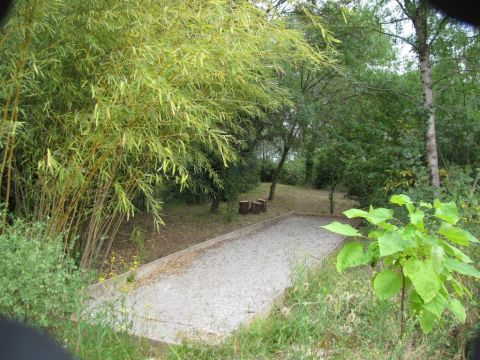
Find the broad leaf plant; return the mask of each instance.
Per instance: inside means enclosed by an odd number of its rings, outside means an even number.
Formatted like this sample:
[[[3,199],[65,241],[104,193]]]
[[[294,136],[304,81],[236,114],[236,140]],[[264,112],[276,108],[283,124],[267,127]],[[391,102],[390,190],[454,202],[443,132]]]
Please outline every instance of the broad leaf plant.
[[[390,197],[391,204],[405,207],[408,212],[409,222],[405,224],[395,218],[393,209],[370,207],[369,211],[351,209],[344,212],[347,218],[363,218],[373,226],[373,230],[365,236],[352,226],[337,221],[323,227],[328,230],[338,234],[365,238],[369,240],[367,246],[360,242],[351,242],[345,245],[338,254],[336,266],[339,273],[349,268],[369,264],[376,270],[372,282],[374,291],[379,300],[386,300],[400,295],[401,336],[405,328],[405,306],[408,300],[410,318],[418,317],[421,330],[427,335],[447,309],[459,323],[464,323],[466,319],[466,311],[461,299],[472,298],[472,294],[464,284],[462,277],[468,276],[480,279],[480,272],[473,265],[473,260],[460,249],[473,244],[478,246],[479,240],[469,232],[458,225],[461,218],[455,202],[444,203],[436,199],[433,204],[423,202],[415,203],[408,196],[401,194]]]

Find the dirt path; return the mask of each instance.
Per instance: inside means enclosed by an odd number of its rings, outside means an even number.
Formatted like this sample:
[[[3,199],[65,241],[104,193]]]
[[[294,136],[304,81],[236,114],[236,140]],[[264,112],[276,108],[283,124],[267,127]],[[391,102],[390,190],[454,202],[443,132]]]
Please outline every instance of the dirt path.
[[[285,219],[265,229],[223,242],[216,246],[192,254],[191,258],[173,271],[163,270],[157,272],[146,280],[140,280],[140,285],[127,293],[122,305],[118,304],[117,309],[119,313],[127,314],[133,321],[133,333],[156,340],[177,344],[183,338],[219,339],[232,332],[240,326],[249,322],[255,314],[265,310],[276,296],[280,295],[291,283],[297,266],[309,266],[317,262],[340,244],[343,238],[318,227],[332,221],[332,219],[317,217],[294,216]]]

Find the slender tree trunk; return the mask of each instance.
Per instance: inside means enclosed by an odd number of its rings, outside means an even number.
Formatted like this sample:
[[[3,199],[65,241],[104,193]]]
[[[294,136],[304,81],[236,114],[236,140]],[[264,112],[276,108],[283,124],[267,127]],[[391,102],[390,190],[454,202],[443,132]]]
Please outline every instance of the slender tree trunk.
[[[211,205],[210,210],[213,213],[218,212],[220,203],[224,197],[225,193],[225,191],[223,188],[219,187],[214,183],[212,178],[211,182],[211,186],[213,191],[212,197],[212,201]],[[220,168],[219,173],[219,175],[222,180],[225,179],[226,173],[226,167],[222,164],[217,164]]]
[[[210,211],[214,213],[217,212],[218,212],[220,203],[220,194],[218,193],[216,193],[212,199],[212,201]]]
[[[272,176],[272,181],[270,189],[269,198],[270,201],[274,200],[274,197],[276,186],[278,179],[280,173],[283,167],[285,161],[287,157],[289,151],[289,147],[285,145],[284,144],[283,152],[279,163],[277,167]]]
[[[428,118],[427,123],[426,145],[427,153],[427,160],[430,170],[430,177],[431,183],[434,187],[439,188],[440,184],[438,161],[437,143],[436,136],[436,122],[432,84],[432,80],[431,67],[428,58],[428,54],[420,54],[420,66],[424,99],[424,109],[426,110]]]
[[[329,193],[329,197],[330,211],[330,215],[333,215],[334,211],[334,194],[336,186],[336,184],[331,184],[330,186]]]
[[[312,175],[313,169],[313,165],[314,165],[312,157],[310,153],[307,153],[305,163],[305,186],[308,186],[310,183]]]
[[[430,182],[434,187],[439,188],[440,184],[436,135],[436,122],[433,91],[431,65],[429,61],[430,52],[428,38],[428,14],[426,0],[420,0],[415,11],[407,11],[407,15],[411,18],[416,34],[416,48],[418,56],[421,75],[423,95],[424,99],[423,106],[427,114],[426,153],[427,162],[430,169]],[[412,9],[413,3],[409,0],[405,0],[405,9]]]
[[[405,276],[403,272],[403,267],[402,269],[402,285],[401,300],[400,319],[400,337],[398,338],[402,338],[404,334],[405,330],[405,287],[406,283]]]

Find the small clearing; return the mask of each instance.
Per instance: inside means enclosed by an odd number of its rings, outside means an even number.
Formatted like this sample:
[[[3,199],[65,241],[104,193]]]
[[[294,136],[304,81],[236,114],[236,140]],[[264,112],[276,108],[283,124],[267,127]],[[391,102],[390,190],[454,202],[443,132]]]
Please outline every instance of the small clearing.
[[[292,211],[298,214],[306,214],[329,215],[329,208],[328,191],[278,184],[274,201],[269,201],[267,213],[245,216],[237,214],[237,204],[229,211],[227,203],[221,203],[219,213],[213,213],[209,211],[210,203],[200,204],[166,204],[163,216],[165,224],[159,231],[154,231],[152,217],[147,214],[138,214],[122,225],[113,244],[114,255],[107,260],[108,265],[103,269],[106,276],[110,277],[109,272],[118,274],[127,270],[133,261],[132,257],[136,255],[140,263],[146,263],[202,242],[216,236],[230,232],[258,222],[286,214]],[[262,183],[250,192],[241,196],[240,199],[251,200],[268,197],[270,183]],[[335,215],[340,215],[342,211],[354,207],[355,202],[345,197],[345,194],[337,192],[335,196]],[[144,244],[141,248],[132,240],[134,229],[141,229],[144,233]]]

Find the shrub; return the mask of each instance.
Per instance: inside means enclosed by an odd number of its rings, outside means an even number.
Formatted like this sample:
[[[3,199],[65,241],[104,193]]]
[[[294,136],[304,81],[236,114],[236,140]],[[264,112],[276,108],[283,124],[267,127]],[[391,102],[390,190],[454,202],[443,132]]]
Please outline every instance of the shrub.
[[[224,200],[228,202],[235,202],[240,195],[251,190],[259,184],[258,165],[255,158],[247,158],[241,163],[230,166],[227,170],[223,179],[224,193]]]
[[[461,216],[454,202],[443,203],[436,199],[433,204],[423,202],[415,203],[407,195],[393,195],[389,202],[407,208],[409,216],[409,224],[404,224],[394,217],[394,211],[390,209],[370,207],[369,212],[358,209],[350,209],[343,213],[349,218],[363,218],[376,228],[365,237],[370,240],[366,253],[362,242],[349,242],[340,252],[337,258],[337,268],[339,272],[352,267],[369,264],[376,270],[372,283],[375,293],[380,300],[387,300],[401,294],[400,317],[402,336],[405,325],[405,306],[408,302],[410,318],[418,317],[421,330],[427,335],[439,321],[446,310],[460,323],[465,323],[467,315],[466,310],[461,300],[473,300],[473,295],[470,289],[465,286],[465,277],[480,279],[480,273],[474,265],[475,261],[461,251],[470,245],[478,245],[480,241],[469,232],[459,227]],[[358,230],[347,224],[336,222],[322,227],[333,232],[348,236],[364,237]],[[377,262],[384,267],[376,267]]]
[[[38,325],[47,328],[55,328],[59,320],[67,318],[75,310],[80,298],[78,289],[82,288],[83,278],[78,271],[72,259],[65,255],[62,238],[48,239],[45,235],[45,226],[39,223],[29,224],[18,220],[6,228],[0,238],[0,251],[2,258],[0,265],[0,313],[6,316]]]
[[[277,165],[274,161],[269,158],[265,158],[260,160],[260,172],[259,170],[260,176],[260,181],[263,182],[271,182],[272,180],[273,173],[276,169]]]
[[[279,178],[279,182],[283,184],[292,185],[301,185],[305,184],[305,164],[303,160],[299,159],[292,160],[286,161],[280,173]]]

